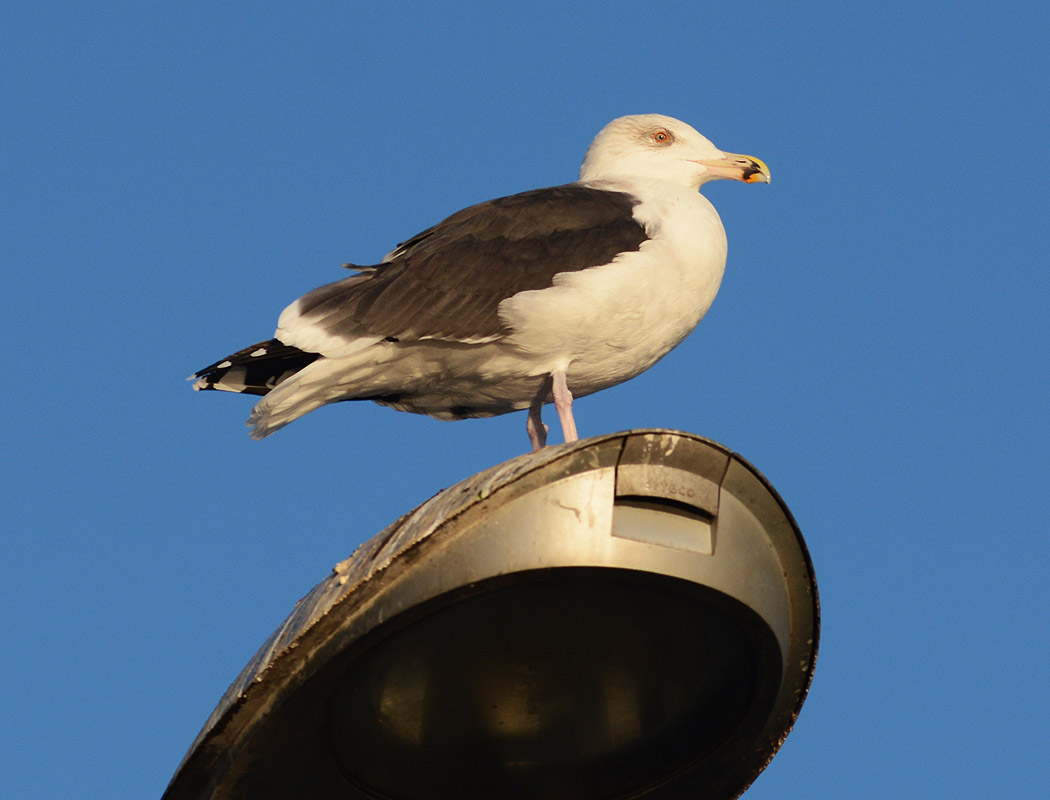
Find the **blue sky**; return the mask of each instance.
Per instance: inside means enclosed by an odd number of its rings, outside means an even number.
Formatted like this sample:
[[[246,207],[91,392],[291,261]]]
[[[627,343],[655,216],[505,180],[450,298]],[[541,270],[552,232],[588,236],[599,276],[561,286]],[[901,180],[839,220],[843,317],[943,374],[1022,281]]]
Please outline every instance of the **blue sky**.
[[[721,182],[704,190],[722,213],[731,248],[720,296],[695,333],[647,374],[575,405],[582,436],[651,425],[689,430],[725,443],[765,472],[795,514],[812,553],[823,601],[822,649],[809,699],[790,738],[746,798],[1043,797],[1046,771],[1050,439],[1046,153],[1050,89],[1047,6],[1036,3],[666,3],[565,4],[247,3],[184,4],[7,2],[0,12],[3,122],[0,126],[0,286],[5,304],[5,385],[0,397],[0,518],[2,627],[0,793],[4,797],[158,797],[222,692],[295,602],[362,541],[444,486],[527,449],[523,414],[450,424],[356,403],[321,409],[259,444],[246,436],[249,397],[191,393],[185,375],[271,333],[282,307],[312,287],[341,277],[339,263],[375,261],[394,244],[471,202],[574,179],[589,139],[614,116],[657,111],[687,120],[724,149],[761,156],[774,175],[770,187]]]

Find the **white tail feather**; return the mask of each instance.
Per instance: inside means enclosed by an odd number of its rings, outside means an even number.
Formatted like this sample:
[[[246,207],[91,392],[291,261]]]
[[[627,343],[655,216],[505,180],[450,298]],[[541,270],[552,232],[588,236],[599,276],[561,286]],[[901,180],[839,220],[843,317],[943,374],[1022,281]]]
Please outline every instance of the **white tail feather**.
[[[357,353],[353,357],[336,359],[320,358],[281,383],[255,405],[246,424],[251,428],[250,436],[258,441],[298,418],[326,404],[382,392],[387,382],[384,368],[388,363],[376,358],[376,351],[367,354]]]

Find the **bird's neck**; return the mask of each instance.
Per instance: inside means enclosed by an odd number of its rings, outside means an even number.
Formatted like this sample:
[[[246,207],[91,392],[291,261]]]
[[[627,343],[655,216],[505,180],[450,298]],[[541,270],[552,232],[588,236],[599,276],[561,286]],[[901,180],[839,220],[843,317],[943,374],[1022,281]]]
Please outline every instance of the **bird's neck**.
[[[639,176],[626,174],[580,178],[579,184],[587,187],[612,191],[627,192],[642,197],[648,197],[662,195],[696,193],[700,187],[691,187],[674,181],[648,176]]]

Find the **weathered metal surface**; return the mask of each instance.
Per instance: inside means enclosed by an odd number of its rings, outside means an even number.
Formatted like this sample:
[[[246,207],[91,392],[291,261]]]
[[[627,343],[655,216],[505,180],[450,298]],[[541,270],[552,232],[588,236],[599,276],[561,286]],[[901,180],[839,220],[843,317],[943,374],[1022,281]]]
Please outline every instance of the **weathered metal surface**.
[[[728,771],[744,760],[754,765],[755,776],[772,757],[801,707],[814,667],[819,611],[811,565],[798,529],[774,490],[748,463],[717,443],[681,432],[649,429],[608,435],[530,453],[485,470],[437,494],[363,544],[302,599],[232,683],[196,739],[165,796],[173,799],[210,797],[210,786],[221,779],[225,764],[234,764],[255,727],[292,691],[364,630],[401,608],[389,605],[390,590],[424,557],[447,583],[472,573],[445,544],[477,526],[490,530],[471,544],[471,558],[488,548],[488,562],[506,557],[495,518],[541,520],[551,507],[541,498],[559,485],[564,499],[571,481],[583,493],[578,501],[558,501],[558,507],[579,515],[588,504],[587,495],[598,491],[607,510],[590,538],[598,548],[588,558],[601,564],[608,535],[614,536],[613,499],[624,505],[624,525],[629,529],[633,502],[661,501],[671,514],[677,508],[691,509],[681,537],[696,529],[704,533],[681,550],[681,558],[666,555],[681,543],[643,535],[615,547],[630,548],[632,568],[671,575],[682,569],[704,584],[729,592],[760,612],[779,639],[783,657],[805,661],[790,668],[803,671],[787,686],[768,729],[774,733],[749,753],[728,748],[721,756]],[[508,571],[528,568],[531,550],[518,548],[518,561],[507,560]],[[537,556],[557,549],[558,539],[543,538]],[[719,526],[724,522],[742,533],[720,541]],[[435,587],[419,587],[403,597],[423,597]],[[785,587],[780,577],[790,570],[797,577]],[[578,481],[586,474],[595,478],[591,489]],[[793,596],[783,604],[785,588]],[[385,595],[387,605],[375,605]]]

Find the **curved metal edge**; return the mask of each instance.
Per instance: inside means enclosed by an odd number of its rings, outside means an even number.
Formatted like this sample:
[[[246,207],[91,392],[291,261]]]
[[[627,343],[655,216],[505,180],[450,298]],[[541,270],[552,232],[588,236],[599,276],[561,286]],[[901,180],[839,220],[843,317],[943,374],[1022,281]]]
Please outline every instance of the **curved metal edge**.
[[[771,719],[768,728],[777,728],[780,732],[776,739],[767,740],[767,754],[761,766],[753,772],[752,780],[742,787],[735,797],[740,798],[774,758],[793,728],[806,699],[813,680],[818,656],[820,636],[820,606],[818,588],[812,558],[796,519],[779,493],[761,471],[739,454],[733,452],[732,459],[736,461],[754,477],[777,505],[790,526],[808,578],[806,587],[811,603],[812,616],[811,622],[812,638],[806,642],[799,642],[799,649],[808,651],[802,684],[794,689],[797,697],[789,713],[778,722]]]
[[[779,493],[762,473],[746,459],[735,452],[732,457],[738,461],[759,480],[770,495],[779,505],[792,528],[809,577],[809,585],[812,603],[814,636],[811,647],[811,656],[808,666],[808,678],[798,700],[794,715],[796,720],[811,685],[819,652],[820,617],[821,619],[819,593],[812,558],[796,519]]]

